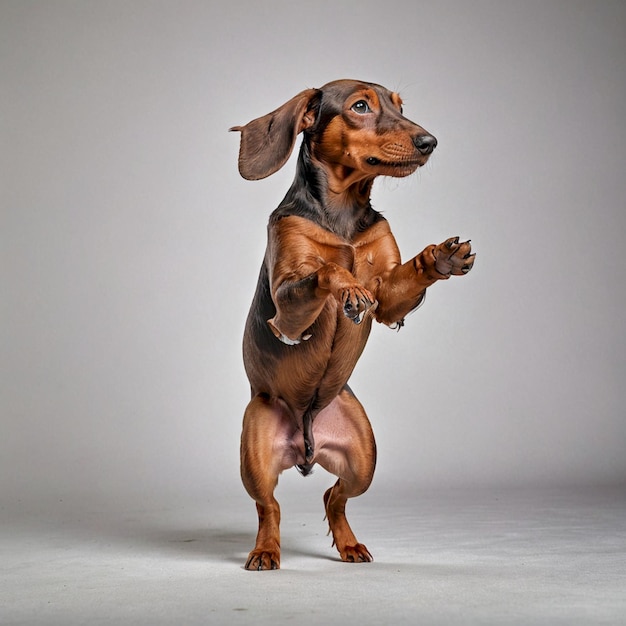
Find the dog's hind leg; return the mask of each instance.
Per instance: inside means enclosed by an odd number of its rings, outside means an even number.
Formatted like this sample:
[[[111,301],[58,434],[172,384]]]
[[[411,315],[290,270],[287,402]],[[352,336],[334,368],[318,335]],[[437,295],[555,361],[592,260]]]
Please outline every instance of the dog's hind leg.
[[[376,459],[376,448],[373,433],[367,416],[361,404],[347,386],[328,407],[319,413],[314,422],[314,431],[317,443],[316,462],[338,477],[337,483],[323,494],[327,519],[333,536],[333,543],[337,548],[343,561],[352,562],[368,562],[374,560],[366,546],[358,542],[346,518],[345,511],[347,500],[365,492],[369,486],[373,477]]]
[[[250,553],[245,565],[245,569],[254,570],[280,569],[280,508],[274,494],[280,472],[296,463],[296,455],[288,443],[293,437],[293,423],[287,409],[278,402],[274,402],[261,394],[252,399],[245,411],[241,441],[241,477],[246,490],[256,503],[259,525],[255,548]]]

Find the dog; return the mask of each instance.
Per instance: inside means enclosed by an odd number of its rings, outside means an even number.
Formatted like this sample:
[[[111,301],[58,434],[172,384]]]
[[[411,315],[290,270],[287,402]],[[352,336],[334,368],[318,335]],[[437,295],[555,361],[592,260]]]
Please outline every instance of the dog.
[[[240,447],[241,477],[246,490],[256,503],[259,524],[256,543],[245,564],[247,570],[267,570],[280,568],[280,507],[273,494],[281,472],[294,466],[306,476],[316,463],[338,478],[325,493],[323,499],[330,534],[343,562],[368,562],[374,560],[366,546],[358,542],[345,516],[346,501],[365,492],[372,481],[376,460],[376,445],[371,425],[361,404],[347,382],[366,344],[373,320],[394,327],[402,327],[405,316],[423,302],[426,289],[438,281],[468,273],[475,263],[470,241],[460,242],[458,236],[428,247],[404,264],[387,220],[370,205],[370,191],[377,176],[406,177],[426,163],[438,143],[435,137],[403,115],[401,96],[375,83],[338,79],[318,89],[306,89],[269,114],[229,130],[240,132],[239,172],[247,180],[258,180],[273,174],[285,164],[293,150],[298,134],[303,134],[293,183],[269,219],[267,247],[246,324],[243,341],[244,366],[251,386],[251,400],[245,409]]]

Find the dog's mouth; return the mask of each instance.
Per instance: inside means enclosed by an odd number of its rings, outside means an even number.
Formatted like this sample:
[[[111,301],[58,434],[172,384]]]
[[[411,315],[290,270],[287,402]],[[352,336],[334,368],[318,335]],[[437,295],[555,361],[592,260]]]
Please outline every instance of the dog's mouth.
[[[397,176],[405,176],[413,172],[427,161],[428,157],[424,157],[412,159],[406,159],[398,161],[386,161],[374,156],[370,156],[364,160],[370,166],[383,170],[386,175]]]

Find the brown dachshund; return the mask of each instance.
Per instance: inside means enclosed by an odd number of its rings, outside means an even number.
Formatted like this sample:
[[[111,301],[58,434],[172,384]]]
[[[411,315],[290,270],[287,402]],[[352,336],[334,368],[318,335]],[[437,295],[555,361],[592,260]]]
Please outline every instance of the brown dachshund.
[[[469,241],[460,243],[458,236],[428,247],[404,264],[388,223],[370,204],[370,192],[376,176],[406,177],[425,164],[437,144],[436,138],[403,116],[401,97],[379,85],[352,80],[336,80],[319,89],[305,90],[271,113],[231,130],[241,131],[239,170],[244,179],[255,180],[269,176],[284,165],[293,149],[298,133],[304,133],[294,182],[269,220],[267,249],[245,329],[243,348],[245,368],[250,382],[252,398],[245,411],[241,441],[241,475],[246,490],[256,503],[259,522],[256,544],[244,567],[254,571],[280,568],[280,507],[273,494],[281,471],[295,466],[306,476],[316,463],[339,478],[323,497],[333,542],[345,562],[369,562],[373,556],[354,536],[345,515],[346,501],[365,492],[373,479],[376,457],[375,441],[368,417],[347,382],[365,345],[374,319],[392,327],[402,327],[405,316],[423,301],[426,289],[437,281],[468,273],[475,261]]]

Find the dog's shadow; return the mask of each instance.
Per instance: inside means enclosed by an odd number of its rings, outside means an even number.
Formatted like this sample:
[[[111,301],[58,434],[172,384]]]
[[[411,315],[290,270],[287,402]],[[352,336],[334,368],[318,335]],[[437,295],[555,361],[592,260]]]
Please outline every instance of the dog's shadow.
[[[193,530],[167,529],[154,530],[147,538],[148,543],[151,548],[165,556],[170,556],[174,558],[184,558],[196,560],[210,560],[238,564],[242,564],[248,550],[254,545],[255,533],[226,528],[210,528],[205,527]]]
[[[109,517],[107,522],[99,523],[97,529],[93,528],[91,524],[83,524],[74,528],[75,536],[91,541],[96,530],[100,538],[122,550],[141,555],[174,560],[202,561],[234,565],[243,568],[250,550],[254,547],[256,536],[255,529],[252,525],[249,531],[236,527],[226,527],[222,525],[212,525],[209,519],[206,525],[185,526],[176,520],[171,520],[161,523],[150,516],[141,516],[130,519],[122,517]],[[283,557],[302,557],[320,559],[341,560],[333,557],[333,551],[329,549],[328,553],[308,547],[305,540],[294,537],[285,537],[282,548]]]
[[[195,532],[181,531],[175,529],[152,533],[148,538],[149,546],[164,555],[169,555],[175,558],[183,558],[205,560],[212,560],[237,565],[243,568],[249,552],[254,546],[256,537],[254,532],[247,532],[224,528],[199,528]],[[330,549],[327,554],[311,549],[307,549],[298,539],[292,538],[283,542],[282,553],[285,558],[293,556],[340,561],[339,557],[333,557],[333,553]]]

